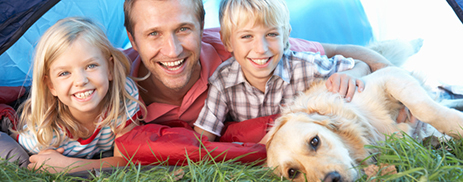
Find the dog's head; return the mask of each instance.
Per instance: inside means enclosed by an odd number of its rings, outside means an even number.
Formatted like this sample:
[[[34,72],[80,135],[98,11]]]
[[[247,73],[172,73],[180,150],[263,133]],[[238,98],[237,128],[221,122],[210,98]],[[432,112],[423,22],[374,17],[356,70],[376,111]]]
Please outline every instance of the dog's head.
[[[318,81],[313,83],[310,89],[296,98],[282,109],[281,116],[275,121],[275,125],[271,128],[268,134],[269,138],[267,142],[267,163],[268,167],[274,168],[277,175],[298,181],[353,181],[358,175],[356,166],[365,161],[363,160],[369,156],[369,152],[363,147],[367,144],[372,144],[378,139],[373,133],[374,129],[363,115],[361,110],[350,103],[346,103],[344,99],[340,96],[327,91],[323,81]]]
[[[364,147],[365,144],[371,144],[371,140],[368,135],[372,129],[363,123],[367,123],[364,118],[356,114],[354,110],[345,110],[341,103],[337,103],[333,105],[328,102],[317,102],[316,108],[303,103],[314,103],[306,101],[304,97],[299,97],[300,102],[292,105],[297,106],[282,112],[282,116],[277,119],[274,126],[269,132],[269,139],[267,143],[267,163],[268,167],[274,168],[274,172],[278,175],[297,181],[353,181],[358,177],[358,172],[356,166],[369,156],[369,152]]]
[[[272,129],[271,137],[267,144],[267,165],[270,167],[275,167],[275,174],[297,181],[329,181],[335,181],[338,179],[344,181],[353,181],[357,175],[356,167],[356,161],[350,156],[348,147],[334,130],[337,130],[336,126],[332,124],[328,116],[314,115],[301,112],[286,115],[279,118],[277,122],[280,124]]]

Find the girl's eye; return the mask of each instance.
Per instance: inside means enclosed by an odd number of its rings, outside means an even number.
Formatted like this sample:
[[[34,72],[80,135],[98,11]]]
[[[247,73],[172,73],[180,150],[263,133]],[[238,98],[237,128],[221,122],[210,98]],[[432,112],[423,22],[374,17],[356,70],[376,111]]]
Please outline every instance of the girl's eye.
[[[70,73],[66,71],[64,72],[60,72],[58,75],[58,77],[66,76],[70,74]]]

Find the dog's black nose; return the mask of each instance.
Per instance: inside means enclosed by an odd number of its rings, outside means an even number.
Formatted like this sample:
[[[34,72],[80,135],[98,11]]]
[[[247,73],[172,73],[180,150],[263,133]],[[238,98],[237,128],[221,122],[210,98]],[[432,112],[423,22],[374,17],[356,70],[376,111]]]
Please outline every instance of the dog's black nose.
[[[340,174],[336,171],[334,171],[329,173],[325,176],[325,177],[323,181],[326,182],[342,182],[342,178]]]

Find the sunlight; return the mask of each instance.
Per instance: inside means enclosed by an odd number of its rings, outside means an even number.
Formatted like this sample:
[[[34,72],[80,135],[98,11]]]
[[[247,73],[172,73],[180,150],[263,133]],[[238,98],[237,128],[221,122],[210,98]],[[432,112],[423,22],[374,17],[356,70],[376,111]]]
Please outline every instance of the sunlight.
[[[428,76],[428,84],[435,85],[445,84],[456,85],[463,85],[460,65],[462,60],[460,56],[463,40],[463,25],[445,0],[438,1],[408,0],[361,0],[372,27],[376,40],[401,39],[410,40],[418,38],[424,39],[424,43],[420,52],[411,58],[408,63],[404,65],[407,69],[420,72]]]

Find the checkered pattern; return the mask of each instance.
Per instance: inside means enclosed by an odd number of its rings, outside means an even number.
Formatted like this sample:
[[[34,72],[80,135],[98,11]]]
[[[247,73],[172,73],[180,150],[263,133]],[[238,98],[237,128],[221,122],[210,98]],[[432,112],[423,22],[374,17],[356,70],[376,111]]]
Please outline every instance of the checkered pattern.
[[[243,121],[249,119],[276,114],[280,112],[280,106],[302,91],[306,90],[314,79],[319,78],[326,78],[336,72],[353,69],[355,62],[352,58],[348,58],[338,55],[330,59],[317,53],[307,52],[299,52],[287,51],[283,55],[272,76],[268,81],[264,93],[250,85],[246,80],[239,64],[233,57],[220,65],[209,79],[210,84],[208,97],[194,125],[219,136],[225,120],[232,121]]]

